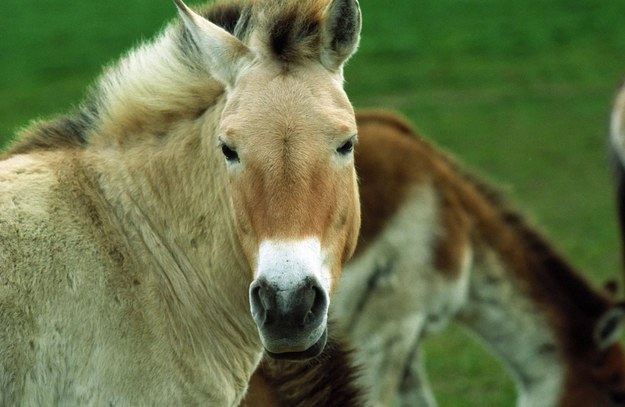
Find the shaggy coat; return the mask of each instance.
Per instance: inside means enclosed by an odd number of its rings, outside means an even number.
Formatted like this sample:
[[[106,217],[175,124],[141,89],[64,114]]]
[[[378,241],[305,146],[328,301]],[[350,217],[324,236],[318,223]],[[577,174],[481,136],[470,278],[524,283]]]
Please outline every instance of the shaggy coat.
[[[343,90],[343,64],[358,46],[361,15],[356,0],[288,0],[218,3],[198,15],[176,0],[183,23],[171,23],[157,39],[134,50],[104,73],[78,111],[55,120],[36,122],[19,135],[0,163],[0,406],[238,406],[251,377],[265,350],[284,358],[316,357],[326,343],[329,298],[344,263],[353,252],[359,230],[359,204],[352,152],[355,130],[354,112]]]

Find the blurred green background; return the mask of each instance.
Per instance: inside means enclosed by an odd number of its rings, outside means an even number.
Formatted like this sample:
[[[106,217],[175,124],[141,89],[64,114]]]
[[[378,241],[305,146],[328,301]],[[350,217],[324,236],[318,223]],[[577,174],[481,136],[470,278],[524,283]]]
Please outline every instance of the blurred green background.
[[[606,139],[612,98],[625,72],[625,2],[612,0],[475,0],[385,1],[361,0],[364,22],[361,50],[346,69],[347,88],[355,107],[382,107],[403,112],[430,139],[502,187],[519,207],[552,238],[553,242],[596,283],[622,275]],[[119,0],[74,2],[55,0],[6,0],[0,3],[0,146],[7,142],[18,128],[34,118],[61,113],[78,103],[101,69],[139,41],[152,37],[176,12],[169,0]],[[514,387],[498,364],[460,330],[454,327],[428,339],[427,352],[429,369],[440,406],[514,406]]]

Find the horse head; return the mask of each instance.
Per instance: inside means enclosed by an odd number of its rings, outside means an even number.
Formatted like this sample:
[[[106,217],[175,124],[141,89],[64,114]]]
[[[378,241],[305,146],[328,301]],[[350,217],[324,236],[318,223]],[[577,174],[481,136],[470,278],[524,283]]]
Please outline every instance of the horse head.
[[[222,151],[236,233],[253,275],[249,291],[250,308],[264,347],[271,356],[286,358],[304,358],[316,356],[325,346],[329,297],[338,279],[343,265],[354,250],[360,224],[360,212],[353,153],[357,129],[352,107],[343,89],[343,65],[359,45],[360,11],[356,0],[312,1],[285,0],[277,2],[254,2],[242,11],[236,26],[229,32],[190,10],[181,1],[176,1],[188,32],[207,62],[212,77],[223,85],[225,94],[223,110],[215,131],[214,147]]]
[[[625,406],[625,353],[619,340],[621,335],[623,321],[625,317],[625,303],[613,301],[612,305],[593,321],[589,321],[592,325],[592,337],[581,333],[586,330],[580,327],[580,334],[573,338],[569,343],[568,353],[578,355],[574,358],[566,358],[568,367],[563,390],[557,406],[562,407],[594,406],[599,407],[612,407]],[[612,292],[612,287],[606,287],[607,292]]]

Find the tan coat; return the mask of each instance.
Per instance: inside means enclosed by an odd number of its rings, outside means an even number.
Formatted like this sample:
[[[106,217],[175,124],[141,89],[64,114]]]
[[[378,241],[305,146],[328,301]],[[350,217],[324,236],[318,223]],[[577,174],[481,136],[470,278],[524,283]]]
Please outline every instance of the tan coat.
[[[342,149],[355,135],[354,113],[342,87],[342,65],[358,46],[360,15],[356,1],[313,1],[258,2],[246,7],[229,1],[206,10],[204,15],[225,27],[237,27],[230,33],[176,1],[185,25],[171,24],[155,42],[142,46],[111,67],[99,81],[89,100],[74,113],[52,121],[36,123],[22,133],[0,164],[0,405],[13,406],[229,406],[238,405],[265,346],[292,355],[311,355],[325,344],[328,297],[344,263],[353,251],[360,226],[357,186],[351,151]],[[261,274],[265,285],[314,281],[314,321],[300,329],[285,323],[280,344],[270,337],[271,329],[256,323],[250,311],[250,285]],[[311,200],[313,193],[288,195],[284,191],[309,191],[320,168],[324,170],[327,206]],[[281,259],[281,246],[298,247],[304,253]],[[257,222],[259,208],[271,214],[271,221]],[[288,18],[296,22],[278,32],[275,25]],[[287,301],[281,304],[286,320],[293,311]],[[268,239],[272,243],[269,260],[262,248]],[[258,180],[267,181],[267,189],[257,189]],[[267,84],[268,94],[259,91],[259,83]],[[318,245],[298,246],[301,239]]]

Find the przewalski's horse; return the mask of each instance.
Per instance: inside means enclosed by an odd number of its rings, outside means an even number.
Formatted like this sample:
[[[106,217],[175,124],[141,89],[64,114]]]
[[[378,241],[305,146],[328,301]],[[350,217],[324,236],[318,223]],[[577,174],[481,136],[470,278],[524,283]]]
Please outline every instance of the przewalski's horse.
[[[527,407],[625,406],[625,360],[618,340],[624,307],[607,292],[593,289],[517,212],[509,207],[491,187],[471,176],[451,159],[418,136],[405,121],[385,113],[362,113],[357,116],[360,142],[356,154],[356,165],[360,180],[363,225],[357,254],[345,269],[334,303],[335,314],[350,334],[365,369],[364,382],[369,385],[374,405],[388,406],[397,394],[401,405],[435,405],[421,366],[419,346],[425,334],[455,319],[476,334],[502,360],[516,380],[520,395],[517,405]]]
[[[356,0],[264,1],[217,4],[198,15],[176,0],[184,24],[173,23],[152,43],[141,46],[104,73],[86,103],[75,113],[55,120],[37,123],[24,131],[0,163],[0,405],[78,405],[145,406],[158,405],[238,405],[264,350],[279,358],[315,357],[324,347],[329,296],[356,243],[359,226],[359,203],[352,151],[356,130],[353,110],[343,89],[343,64],[358,47],[361,13]]]

